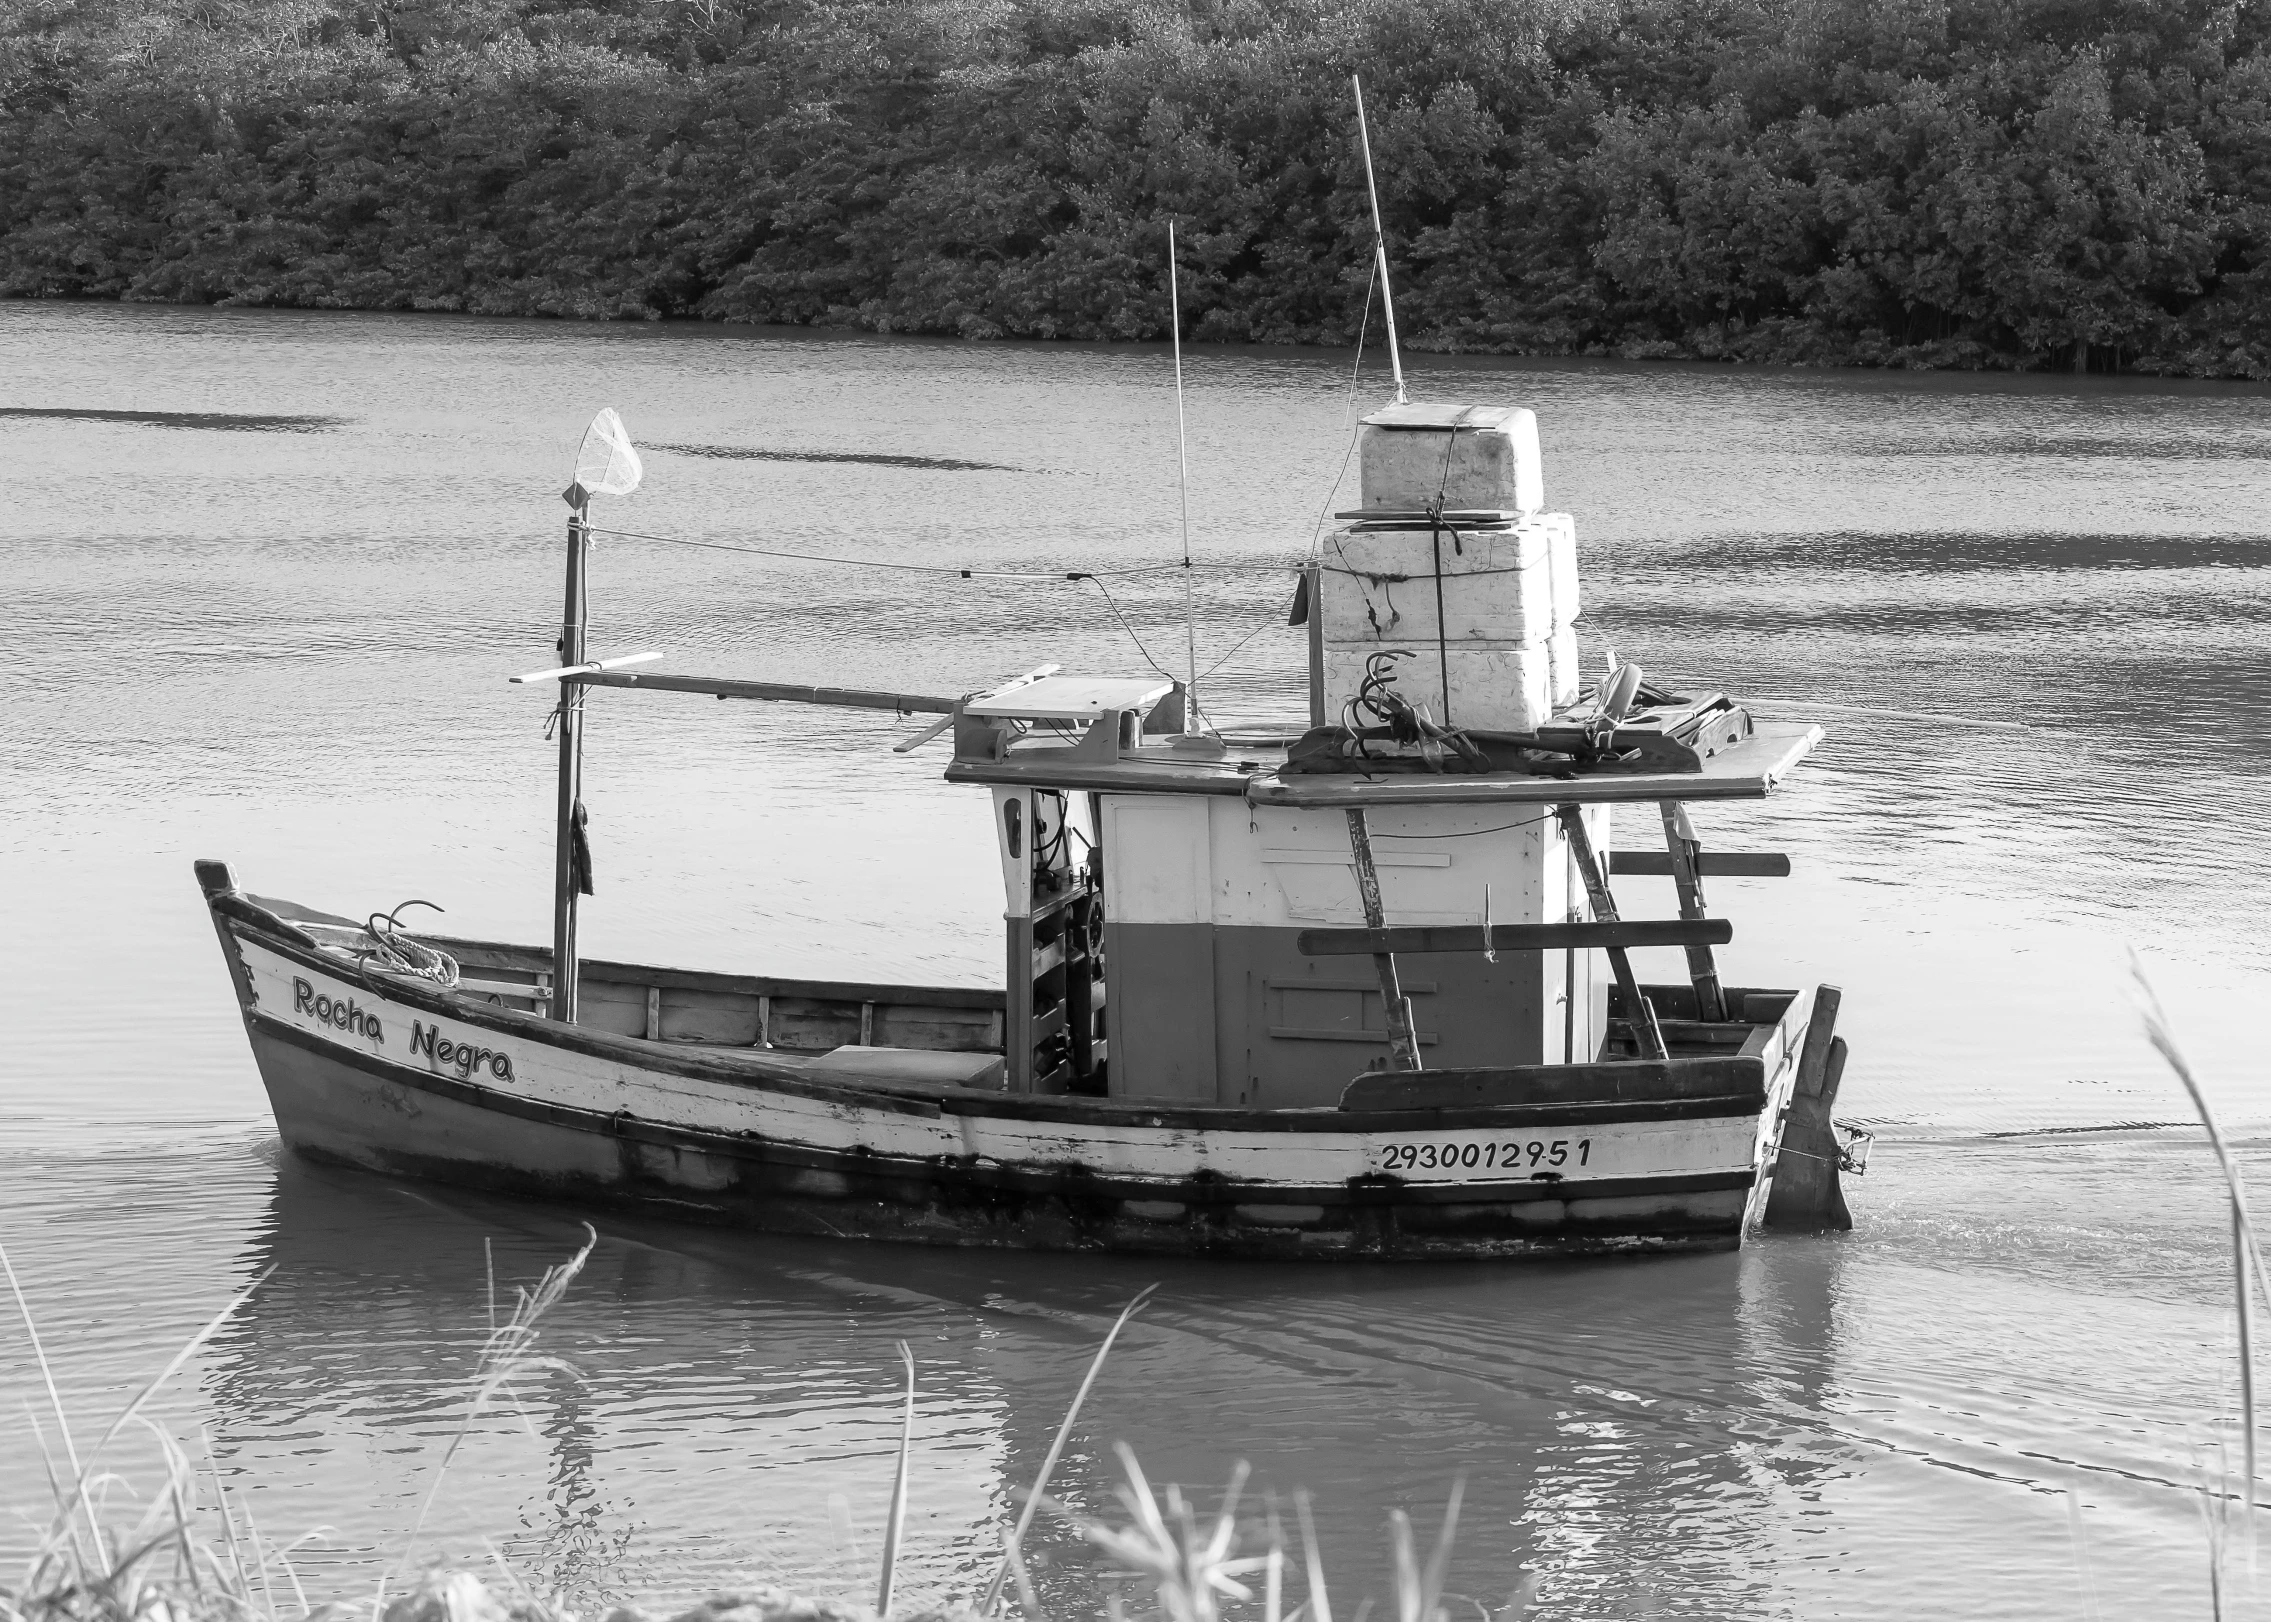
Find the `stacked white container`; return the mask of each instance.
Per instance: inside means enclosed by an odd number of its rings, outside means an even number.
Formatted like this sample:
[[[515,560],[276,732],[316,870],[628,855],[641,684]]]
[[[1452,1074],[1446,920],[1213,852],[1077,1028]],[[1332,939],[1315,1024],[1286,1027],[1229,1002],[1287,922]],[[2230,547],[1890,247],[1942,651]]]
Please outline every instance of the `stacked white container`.
[[[1577,695],[1578,657],[1573,622],[1580,607],[1574,526],[1568,514],[1543,514],[1542,474],[1534,413],[1520,408],[1402,405],[1376,412],[1361,423],[1361,520],[1327,540],[1319,589],[1326,714],[1335,718],[1358,689],[1371,654],[1406,648],[1416,657],[1396,661],[1397,691],[1447,725],[1515,732],[1534,728]]]

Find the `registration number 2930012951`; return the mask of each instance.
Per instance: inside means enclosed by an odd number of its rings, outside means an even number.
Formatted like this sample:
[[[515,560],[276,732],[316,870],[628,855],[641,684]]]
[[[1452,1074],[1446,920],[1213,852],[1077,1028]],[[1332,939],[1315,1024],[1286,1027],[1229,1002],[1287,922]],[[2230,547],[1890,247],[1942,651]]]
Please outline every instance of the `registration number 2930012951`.
[[[1380,1168],[1390,1172],[1500,1172],[1521,1175],[1582,1169],[1589,1165],[1594,1146],[1591,1138],[1527,1137],[1483,1141],[1390,1143],[1381,1150]]]

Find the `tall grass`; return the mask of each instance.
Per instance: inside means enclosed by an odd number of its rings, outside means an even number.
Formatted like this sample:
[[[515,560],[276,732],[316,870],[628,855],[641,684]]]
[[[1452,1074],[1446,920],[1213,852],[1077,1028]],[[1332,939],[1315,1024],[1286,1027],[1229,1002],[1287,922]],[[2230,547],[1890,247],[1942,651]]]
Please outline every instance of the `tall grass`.
[[[407,1566],[414,1554],[435,1499],[458,1452],[478,1419],[501,1401],[509,1403],[533,1438],[535,1425],[519,1402],[518,1381],[536,1372],[574,1373],[563,1361],[536,1351],[540,1322],[580,1274],[597,1244],[597,1230],[585,1223],[585,1243],[569,1259],[546,1270],[534,1288],[516,1286],[515,1308],[503,1324],[495,1321],[493,1280],[490,1291],[490,1327],[467,1390],[464,1412],[436,1468],[404,1546],[397,1569]],[[382,1603],[386,1582],[382,1577],[379,1596]]]
[[[457,1425],[443,1450],[400,1555],[364,1603],[312,1606],[291,1558],[317,1531],[280,1545],[259,1531],[248,1505],[227,1491],[208,1441],[205,1481],[180,1443],[141,1413],[152,1396],[218,1331],[262,1282],[257,1278],[187,1341],[82,1455],[28,1301],[4,1249],[0,1261],[44,1384],[59,1462],[39,1429],[56,1513],[18,1586],[0,1585],[0,1622],[302,1622],[325,1616],[395,1622],[574,1622],[574,1617],[535,1595],[499,1559],[494,1576],[434,1566],[389,1601],[386,1589],[415,1555],[447,1471],[480,1418],[501,1406],[521,1412],[516,1383],[532,1373],[566,1368],[537,1348],[540,1328],[590,1258],[598,1236],[587,1226],[583,1247],[516,1294],[513,1310],[499,1322],[492,1288],[488,1328]],[[1117,1315],[1083,1376],[1020,1513],[1005,1538],[999,1567],[979,1606],[926,1607],[926,1622],[987,1622],[1013,1586],[1025,1622],[1048,1622],[1022,1552],[1036,1513],[1048,1507],[1100,1550],[1109,1565],[1099,1607],[1113,1622],[1224,1622],[1225,1605],[1252,1608],[1259,1573],[1261,1622],[1333,1622],[1309,1498],[1294,1495],[1307,1593],[1290,1612],[1284,1606],[1288,1553],[1277,1509],[1242,1523],[1246,1466],[1236,1468],[1218,1510],[1203,1516],[1176,1485],[1155,1492],[1131,1449],[1118,1444],[1124,1526],[1072,1515],[1046,1496],[1078,1418],[1123,1330],[1153,1292],[1146,1288]],[[1444,1588],[1461,1495],[1455,1486],[1441,1526],[1422,1560],[1407,1517],[1396,1511],[1389,1524],[1395,1622],[1450,1622]],[[917,1383],[913,1353],[900,1343],[906,1383],[873,1617],[891,1614],[906,1534]],[[711,1622],[721,1609],[783,1622],[858,1618],[859,1608],[804,1601],[775,1588],[714,1597],[678,1622]],[[131,1426],[146,1432],[159,1457],[157,1484],[127,1517],[114,1514],[114,1499],[129,1498],[121,1478],[97,1471],[101,1454]],[[1527,1608],[1527,1589],[1496,1616],[1485,1605],[1481,1622],[1520,1618]],[[1131,1583],[1148,1597],[1134,1613],[1127,1602]]]
[[[241,1533],[215,1466],[213,1480],[223,1537],[201,1535],[192,1509],[199,1497],[195,1470],[180,1444],[142,1414],[149,1401],[267,1279],[266,1271],[232,1297],[129,1401],[83,1454],[63,1403],[34,1317],[6,1249],[0,1246],[0,1265],[40,1372],[63,1469],[35,1417],[32,1426],[55,1508],[17,1589],[0,1589],[0,1618],[8,1622],[179,1622],[190,1615],[272,1622],[286,1615],[277,1598],[279,1572],[304,1617],[310,1612],[289,1556],[307,1537],[280,1547],[263,1538],[247,1512]],[[113,1499],[132,1498],[122,1477],[100,1468],[105,1451],[131,1427],[152,1437],[160,1459],[160,1484],[127,1519],[114,1514]]]
[[[2253,1294],[2259,1286],[2271,1298],[2271,1280],[2266,1280],[2264,1260],[2255,1240],[2243,1175],[2194,1067],[2178,1042],[2174,1026],[2141,960],[2133,950],[2130,955],[2132,988],[2147,1036],[2189,1098],[2202,1123],[2225,1185],[2232,1243],[2232,1282],[2235,1300],[2240,1422],[2241,1465],[2237,1501],[2239,1533],[2251,1564],[2256,1550],[2254,1515],[2258,1474],[2257,1419],[2253,1348]],[[2212,1615],[2221,1620],[2225,1591],[2225,1562],[2232,1537],[2233,1496],[2228,1487],[2228,1461],[2220,1461],[2215,1487],[2202,1486],[2202,1506],[2209,1548]]]

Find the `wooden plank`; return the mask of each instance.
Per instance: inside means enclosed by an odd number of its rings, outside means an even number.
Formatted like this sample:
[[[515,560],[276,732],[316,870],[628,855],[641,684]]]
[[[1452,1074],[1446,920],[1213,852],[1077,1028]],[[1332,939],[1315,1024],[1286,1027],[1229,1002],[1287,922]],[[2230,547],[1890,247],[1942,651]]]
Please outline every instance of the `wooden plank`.
[[[1272,1039],[1306,1041],[1355,1042],[1375,1047],[1392,1046],[1392,1033],[1377,1029],[1283,1026],[1274,1025],[1264,1028]],[[1417,1029],[1413,1033],[1413,1041],[1420,1046],[1437,1045],[1440,1040],[1439,1032]]]
[[[1696,856],[1696,871],[1700,877],[1788,877],[1792,871],[1790,858],[1786,854],[1700,851]],[[1608,857],[1611,876],[1672,876],[1675,872],[1670,852],[1654,850],[1612,850]]]
[[[859,1031],[859,1006],[826,999],[795,998],[775,995],[767,1006],[770,1045],[794,1052],[818,1052],[855,1044]]]
[[[1392,1063],[1404,1070],[1417,1071],[1423,1066],[1410,1002],[1399,985],[1393,952],[1374,948],[1372,954],[1384,1003]],[[1385,933],[1383,903],[1364,810],[1351,808],[1345,813],[1368,933]]]
[[[1091,722],[1109,711],[1146,712],[1173,688],[1172,680],[1052,676],[1014,685],[1009,689],[968,700],[962,713],[978,717]]]
[[[1004,992],[994,987],[942,987],[866,982],[841,982],[792,977],[758,976],[674,968],[587,958],[583,969],[588,977],[679,989],[817,998],[855,1003],[867,1000],[956,1008],[997,1009],[1004,1005]],[[467,967],[546,974],[550,960],[543,950],[421,932],[415,939],[448,952]]]
[[[1713,1056],[1646,1061],[1610,1061],[1585,1064],[1443,1069],[1407,1074],[1377,1072],[1358,1077],[1344,1090],[1338,1107],[1344,1111],[1473,1108],[1555,1103],[1640,1102],[1707,1097],[1746,1099],[1754,1112],[1764,1102],[1765,1065],[1756,1058]]]
[[[1610,920],[1597,922],[1497,925],[1490,927],[1487,949],[1503,951],[1538,951],[1563,948],[1618,949],[1724,944],[1732,939],[1732,923],[1722,919],[1674,920]],[[1486,948],[1484,928],[1477,926],[1413,926],[1386,928],[1327,928],[1304,930],[1297,935],[1296,948],[1305,956],[1483,952]]]
[[[604,1031],[617,1036],[646,1037],[646,1003],[643,989],[637,986],[586,978],[581,988],[578,1024],[585,1029]]]
[[[843,689],[785,683],[620,671],[610,671],[564,677],[564,684],[708,694],[716,697],[882,710],[905,714],[954,714],[959,699],[888,691]]]
[[[477,997],[503,997],[540,1002],[548,1000],[549,990],[532,983],[477,978],[461,976],[453,991]]]
[[[1593,850],[1580,805],[1565,802],[1554,809],[1568,842],[1570,855],[1581,876],[1597,922],[1620,922],[1615,901]],[[1657,1024],[1654,1009],[1640,989],[1625,948],[1612,945],[1606,949],[1643,1057],[1660,1061],[1669,1053]]]
[[[872,1045],[930,1051],[972,1053],[1001,1051],[994,1027],[998,1016],[986,1011],[937,1009],[919,1006],[876,1004]]]
[[[1683,807],[1677,801],[1664,801],[1659,807],[1666,838],[1666,852],[1671,860],[1681,918],[1699,921],[1706,916],[1705,898],[1696,864],[1701,847]],[[1708,1022],[1726,1019],[1726,1005],[1715,960],[1709,944],[1691,943],[1684,948],[1699,1018]]]
[[[755,1046],[760,1034],[760,1023],[754,998],[695,991],[670,991],[661,998],[657,1040],[741,1046]],[[637,1027],[628,1034],[645,1034],[646,1000],[642,991],[637,998]]]

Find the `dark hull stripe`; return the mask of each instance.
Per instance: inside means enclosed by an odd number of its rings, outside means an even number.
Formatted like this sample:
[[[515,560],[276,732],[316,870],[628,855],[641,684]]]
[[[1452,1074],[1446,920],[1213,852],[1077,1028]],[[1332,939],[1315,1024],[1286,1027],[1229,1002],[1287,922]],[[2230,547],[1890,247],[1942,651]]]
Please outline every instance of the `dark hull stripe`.
[[[298,1049],[397,1087],[450,1100],[495,1116],[568,1128],[593,1138],[693,1152],[751,1164],[836,1174],[870,1186],[872,1197],[890,1200],[916,1187],[951,1184],[992,1191],[1047,1194],[1076,1186],[1084,1194],[1112,1200],[1171,1200],[1214,1207],[1256,1202],[1333,1206],[1433,1206],[1630,1197],[1748,1190],[1754,1180],[1749,1172],[1721,1172],[1567,1182],[1536,1181],[1446,1184],[1408,1183],[1389,1176],[1321,1186],[1245,1183],[1209,1176],[1173,1183],[1106,1177],[1080,1166],[1018,1167],[951,1156],[910,1159],[819,1148],[780,1140],[715,1132],[639,1118],[628,1111],[608,1114],[518,1096],[339,1046],[256,1012],[247,1019],[257,1055],[263,1039]]]

